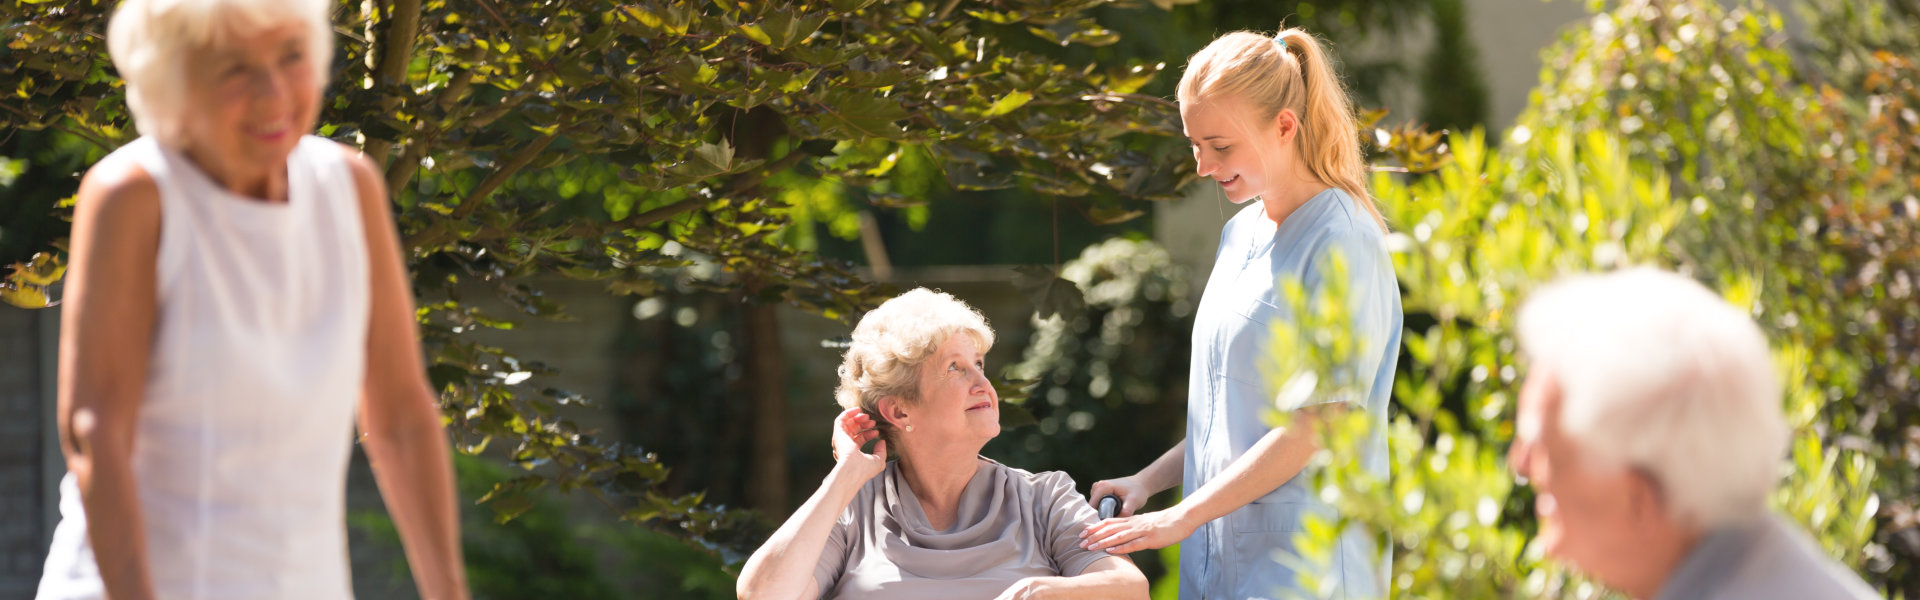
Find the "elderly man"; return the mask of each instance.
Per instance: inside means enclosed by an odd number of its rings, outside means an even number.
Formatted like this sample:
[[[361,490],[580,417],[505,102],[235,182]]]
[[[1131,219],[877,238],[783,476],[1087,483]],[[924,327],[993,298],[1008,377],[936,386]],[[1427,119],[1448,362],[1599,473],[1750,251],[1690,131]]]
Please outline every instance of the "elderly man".
[[[1762,332],[1746,315],[1691,279],[1650,268],[1578,277],[1542,289],[1519,314],[1518,335],[1533,364],[1521,395],[1517,437],[1510,451],[1510,465],[1535,489],[1540,541],[1547,554],[1634,598],[1658,600],[1703,599],[1835,599],[1878,598],[1861,579],[1829,558],[1793,523],[1770,513],[1765,502],[1777,479],[1789,432],[1780,410],[1781,391]]]

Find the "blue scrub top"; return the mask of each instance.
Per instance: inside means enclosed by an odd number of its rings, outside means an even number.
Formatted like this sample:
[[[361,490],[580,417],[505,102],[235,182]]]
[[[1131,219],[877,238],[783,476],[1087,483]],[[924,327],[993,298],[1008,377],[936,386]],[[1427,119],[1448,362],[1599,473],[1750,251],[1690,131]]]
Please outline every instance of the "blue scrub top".
[[[1388,474],[1386,436],[1388,406],[1402,330],[1402,310],[1397,282],[1380,227],[1348,194],[1334,187],[1315,195],[1276,228],[1258,201],[1242,210],[1225,225],[1213,268],[1196,315],[1191,357],[1184,492],[1196,493],[1270,431],[1264,418],[1270,407],[1285,411],[1336,400],[1317,394],[1299,406],[1278,406],[1264,376],[1273,321],[1293,318],[1281,291],[1285,281],[1298,279],[1311,299],[1324,286],[1323,273],[1331,252],[1340,252],[1347,266],[1349,302],[1360,352],[1349,373],[1359,378],[1355,389],[1369,390],[1364,399],[1350,399],[1373,420],[1372,436],[1361,451],[1363,464],[1384,481]],[[1274,558],[1293,555],[1293,538],[1307,513],[1333,516],[1333,510],[1310,489],[1310,473],[1303,472],[1272,492],[1225,516],[1201,526],[1181,544],[1180,597],[1185,600],[1320,597],[1301,588],[1296,572]],[[1317,574],[1322,581],[1333,579],[1339,587],[1333,598],[1383,598],[1387,563],[1370,536],[1357,527],[1344,532],[1330,564],[1334,572]]]

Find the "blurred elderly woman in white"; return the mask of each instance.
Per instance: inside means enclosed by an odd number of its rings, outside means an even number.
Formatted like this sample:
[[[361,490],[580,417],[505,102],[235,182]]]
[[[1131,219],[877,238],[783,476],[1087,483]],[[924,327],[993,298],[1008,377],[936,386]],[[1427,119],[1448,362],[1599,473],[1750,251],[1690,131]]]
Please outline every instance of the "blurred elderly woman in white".
[[[1536,490],[1538,540],[1548,555],[1633,598],[1659,600],[1738,599],[1848,599],[1877,597],[1858,577],[1823,554],[1798,525],[1771,513],[1765,504],[1780,475],[1789,432],[1782,415],[1782,393],[1763,334],[1746,314],[1694,281],[1671,273],[1646,268],[1574,278],[1543,288],[1527,302],[1518,316],[1518,336],[1532,364],[1520,398],[1517,435],[1509,454],[1510,466]]]
[[[984,358],[995,337],[978,312],[947,294],[917,289],[885,302],[860,320],[839,372],[838,402],[846,409],[835,421],[834,445],[837,464],[820,487],[745,564],[736,589],[741,598],[947,599],[952,598],[1147,598],[1147,581],[1126,557],[1080,548],[1078,534],[1098,518],[1064,472],[1031,473],[982,458],[977,452],[1000,431],[998,397],[986,374]]]
[[[78,193],[61,327],[57,413],[68,473],[61,486],[60,515],[38,592],[39,599],[351,599],[344,517],[345,476],[356,421],[423,598],[466,597],[447,439],[422,367],[410,290],[381,176],[372,163],[348,147],[313,136],[332,51],[331,0],[125,0],[111,19],[106,40],[141,138],[111,153],[86,173]]]

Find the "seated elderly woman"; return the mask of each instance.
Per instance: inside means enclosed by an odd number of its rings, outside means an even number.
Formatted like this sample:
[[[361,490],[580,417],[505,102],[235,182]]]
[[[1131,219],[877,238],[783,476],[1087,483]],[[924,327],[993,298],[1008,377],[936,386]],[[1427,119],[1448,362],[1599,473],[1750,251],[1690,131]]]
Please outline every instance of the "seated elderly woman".
[[[810,499],[800,507],[746,563],[737,587],[740,598],[1147,598],[1147,580],[1127,558],[1080,548],[1078,534],[1098,518],[1064,472],[1031,473],[982,458],[977,452],[1000,432],[998,398],[985,373],[984,357],[995,337],[978,312],[949,295],[922,288],[889,300],[860,320],[841,367],[837,399],[846,410],[836,419],[834,441],[837,465]]]

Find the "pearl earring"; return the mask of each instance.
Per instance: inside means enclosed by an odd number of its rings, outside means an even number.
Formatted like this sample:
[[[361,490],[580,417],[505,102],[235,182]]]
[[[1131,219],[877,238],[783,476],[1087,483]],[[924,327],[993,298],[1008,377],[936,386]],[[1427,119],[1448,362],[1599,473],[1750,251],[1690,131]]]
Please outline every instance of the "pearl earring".
[[[908,432],[912,432],[913,430],[913,426],[909,424],[906,428],[907,433]]]

